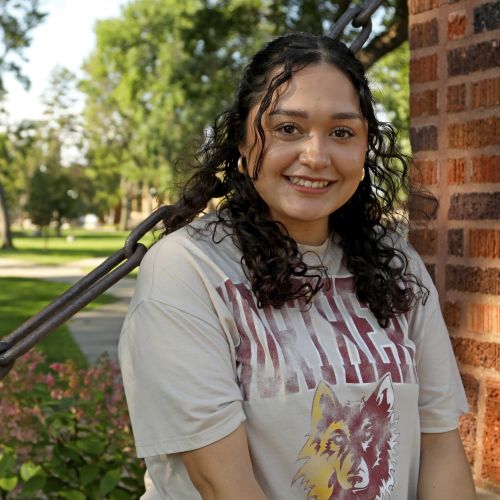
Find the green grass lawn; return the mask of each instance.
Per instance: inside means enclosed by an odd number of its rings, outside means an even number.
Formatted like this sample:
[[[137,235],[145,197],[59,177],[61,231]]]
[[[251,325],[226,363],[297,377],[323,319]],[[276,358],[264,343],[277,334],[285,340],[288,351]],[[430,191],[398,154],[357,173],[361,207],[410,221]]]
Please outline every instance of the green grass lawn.
[[[47,281],[21,278],[0,278],[0,337],[9,333],[40,310],[69,287],[67,284]],[[62,325],[42,341],[37,348],[46,355],[48,362],[62,361],[69,358],[74,359],[79,366],[85,367],[87,362],[79,347],[71,335],[67,326]],[[111,295],[103,295],[86,307],[91,308],[116,301]]]
[[[35,264],[46,265],[58,265],[84,259],[96,257],[106,257],[122,247],[129,233],[121,231],[97,231],[71,230],[65,232],[63,237],[52,236],[48,238],[36,237],[25,233],[15,232],[14,237],[15,250],[0,250],[0,257],[10,258],[29,261]],[[154,240],[153,234],[149,233],[141,241],[147,246],[151,245]]]

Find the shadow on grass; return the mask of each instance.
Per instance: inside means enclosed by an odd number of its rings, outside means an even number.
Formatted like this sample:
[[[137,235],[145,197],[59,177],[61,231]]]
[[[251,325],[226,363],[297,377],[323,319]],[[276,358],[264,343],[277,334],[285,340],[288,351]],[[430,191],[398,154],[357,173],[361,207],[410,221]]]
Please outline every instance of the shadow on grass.
[[[66,284],[41,280],[21,278],[0,278],[0,337],[5,336],[37,313],[68,288]],[[67,325],[63,325],[47,336],[36,348],[47,356],[47,363],[72,359],[81,367],[87,366],[87,361],[71,334]],[[92,308],[117,301],[112,295],[106,294],[99,297],[85,308]]]

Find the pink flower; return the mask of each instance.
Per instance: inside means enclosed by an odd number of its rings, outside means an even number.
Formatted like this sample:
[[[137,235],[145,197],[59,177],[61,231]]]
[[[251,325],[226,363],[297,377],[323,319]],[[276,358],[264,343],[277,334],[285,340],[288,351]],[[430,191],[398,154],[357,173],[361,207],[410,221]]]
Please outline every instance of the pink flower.
[[[60,373],[62,369],[62,364],[57,362],[49,365],[49,367],[57,373]]]

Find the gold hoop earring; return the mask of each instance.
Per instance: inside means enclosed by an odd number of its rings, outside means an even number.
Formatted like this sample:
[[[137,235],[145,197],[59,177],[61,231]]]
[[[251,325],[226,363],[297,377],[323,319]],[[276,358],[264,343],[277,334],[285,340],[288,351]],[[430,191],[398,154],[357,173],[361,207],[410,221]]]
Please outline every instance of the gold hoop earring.
[[[360,183],[364,180],[365,176],[365,168],[363,167],[361,176]]]
[[[237,170],[242,174],[246,173],[245,172],[246,161],[243,156],[242,158],[241,155],[237,163]]]

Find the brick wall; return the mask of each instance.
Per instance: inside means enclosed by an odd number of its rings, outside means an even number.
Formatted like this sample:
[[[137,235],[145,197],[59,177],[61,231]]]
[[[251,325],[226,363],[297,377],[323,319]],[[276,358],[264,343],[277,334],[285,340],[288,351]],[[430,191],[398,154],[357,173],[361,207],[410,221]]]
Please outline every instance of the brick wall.
[[[471,412],[462,418],[460,430],[477,485],[500,493],[500,119],[499,114],[500,92],[500,1],[470,0],[409,0],[411,61],[410,66],[411,108],[411,138],[415,168],[426,187],[438,197],[440,206],[435,217],[423,222],[416,211],[412,221],[411,239],[425,260],[439,290],[445,317],[466,390]]]

